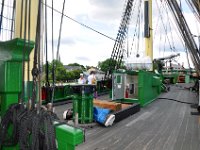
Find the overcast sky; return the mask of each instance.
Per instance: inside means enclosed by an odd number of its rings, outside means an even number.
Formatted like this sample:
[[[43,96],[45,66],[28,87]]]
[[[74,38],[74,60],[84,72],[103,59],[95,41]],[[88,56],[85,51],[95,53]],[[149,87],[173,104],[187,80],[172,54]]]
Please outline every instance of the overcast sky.
[[[90,66],[97,66],[98,62],[110,58],[114,45],[114,41],[85,27],[82,26],[66,17],[64,17],[63,21],[60,46],[60,57],[62,62],[66,65],[70,63],[77,63]],[[89,27],[114,39],[116,38],[127,0],[66,0],[65,5],[65,10],[64,14],[81,23]],[[173,54],[181,53],[181,56],[175,59],[181,64],[183,62],[186,67],[188,66],[184,47],[184,42],[181,40],[180,35],[176,27],[169,9],[165,5],[163,0],[153,0],[153,43],[154,47],[153,52],[154,58],[164,57]],[[144,51],[143,26],[144,14],[143,5],[143,0],[138,0],[134,0],[132,14],[128,32],[128,36],[126,40],[124,49],[129,51],[131,57],[136,60],[135,55],[137,54],[141,55],[139,59],[143,59]],[[200,35],[199,22],[197,21],[184,0],[178,0],[179,4],[181,2],[182,7],[186,19],[193,34],[196,35]],[[58,39],[58,35],[60,26],[61,14],[54,12],[54,50],[56,54]],[[52,61],[51,32],[51,26],[52,22],[51,17],[51,10],[49,7],[47,16],[48,22],[48,60]],[[54,0],[54,8],[61,12],[62,10],[64,0]],[[137,25],[138,12],[140,12],[140,26]],[[47,0],[48,5],[51,6],[51,0]],[[3,27],[7,28],[6,22],[3,22]],[[139,36],[133,36],[140,31]],[[10,10],[8,10],[3,14],[5,15]],[[8,5],[12,5],[9,2]],[[1,4],[2,0],[0,0]],[[195,38],[196,42],[197,38]]]
[[[61,61],[66,65],[70,63],[78,63],[84,65],[93,66],[97,66],[98,62],[110,58],[112,50],[114,45],[114,41],[105,37],[78,24],[65,17],[64,17],[61,37],[60,52]],[[122,15],[124,11],[126,0],[66,0],[65,7],[65,14],[70,17],[94,29],[115,39],[117,35],[118,29],[120,25]],[[181,53],[181,57],[177,58],[177,61],[180,63],[184,62],[186,67],[187,65],[186,56],[184,50],[183,45],[181,41],[180,36],[174,22],[169,20],[169,19],[173,20],[170,14],[168,14],[169,18],[168,18],[166,12],[170,11],[165,9],[164,5],[160,5],[161,1],[159,0],[154,0],[153,7],[153,21],[154,43],[154,58],[163,57],[172,54]],[[139,0],[135,0],[134,7],[132,14],[128,36],[128,46],[129,52],[132,46],[132,55],[135,56],[138,52],[142,58],[144,54],[144,42],[142,37],[143,35],[143,23],[140,27],[141,34],[139,40],[139,48],[137,48],[137,39],[131,47],[137,18]],[[184,1],[182,0],[182,5],[185,15],[193,34],[199,34],[198,28],[199,24],[198,24],[190,10]],[[55,52],[57,44],[60,21],[61,15],[55,12],[54,13],[54,34]],[[52,58],[51,51],[51,13],[49,8],[48,11],[48,26],[49,60],[53,59]],[[54,7],[61,12],[63,0],[54,0]],[[176,51],[172,53],[172,50],[170,50],[170,44],[175,46]],[[141,23],[143,22],[143,13],[141,13]],[[48,5],[51,5],[51,0],[48,0]],[[162,13],[162,21],[161,18],[160,13]],[[140,11],[143,12],[143,7]],[[168,37],[165,36],[167,32]],[[163,26],[165,26],[165,31]],[[159,8],[157,7],[159,4]]]

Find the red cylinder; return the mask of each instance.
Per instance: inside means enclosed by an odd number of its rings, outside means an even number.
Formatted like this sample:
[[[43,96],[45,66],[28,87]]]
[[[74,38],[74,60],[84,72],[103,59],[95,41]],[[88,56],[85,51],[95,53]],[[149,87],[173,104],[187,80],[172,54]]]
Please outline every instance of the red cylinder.
[[[46,97],[47,92],[46,94],[46,88],[44,87],[42,87],[42,100],[45,100],[47,96]]]
[[[128,98],[129,96],[129,91],[130,90],[126,89],[125,94],[125,98]]]

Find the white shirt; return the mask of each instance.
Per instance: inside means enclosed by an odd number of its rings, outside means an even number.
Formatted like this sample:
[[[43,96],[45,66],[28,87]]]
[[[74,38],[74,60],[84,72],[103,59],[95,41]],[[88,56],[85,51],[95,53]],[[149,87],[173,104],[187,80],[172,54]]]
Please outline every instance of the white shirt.
[[[88,76],[88,84],[96,84],[93,82],[96,82],[96,78],[94,74],[92,74]]]
[[[86,82],[85,78],[79,78],[78,80],[78,84],[85,84]]]

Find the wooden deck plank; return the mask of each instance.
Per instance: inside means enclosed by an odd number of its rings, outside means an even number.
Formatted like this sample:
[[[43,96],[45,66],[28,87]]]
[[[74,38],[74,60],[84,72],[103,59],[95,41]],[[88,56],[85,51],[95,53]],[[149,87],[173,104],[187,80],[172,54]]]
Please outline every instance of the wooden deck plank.
[[[141,111],[115,124],[111,127],[106,128],[101,126],[99,126],[86,130],[86,142],[76,147],[77,150],[200,150],[200,116],[193,116],[189,113],[192,111],[196,111],[188,105],[171,101],[165,100],[157,100],[152,103],[146,107],[141,109]],[[163,93],[160,97],[164,97],[171,98],[183,101],[196,102],[197,100],[196,94],[194,93],[175,86],[171,87],[171,91],[167,93]]]

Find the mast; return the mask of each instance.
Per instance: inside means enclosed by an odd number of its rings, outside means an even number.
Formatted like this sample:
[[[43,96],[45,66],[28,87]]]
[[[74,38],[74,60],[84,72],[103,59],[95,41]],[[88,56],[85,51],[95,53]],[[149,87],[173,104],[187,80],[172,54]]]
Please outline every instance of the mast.
[[[23,34],[25,29],[24,23],[25,19],[25,4],[23,4],[23,8],[21,3],[25,3],[25,1],[31,2],[31,6],[30,8],[31,14],[30,21],[31,19],[30,38],[31,41],[35,41],[36,31],[37,14],[38,6],[38,1],[40,0],[16,0],[16,11],[15,28],[15,38],[19,38],[20,37],[20,33],[21,29]],[[27,7],[27,11],[29,14],[29,7]],[[27,34],[26,36],[28,40],[28,32],[26,32]],[[27,19],[28,20],[29,20],[29,15],[27,15]],[[28,25],[28,21],[27,20],[27,23],[27,27]],[[22,33],[22,37],[23,39],[23,35]],[[22,17],[21,15],[22,12]],[[22,27],[21,25],[22,23]],[[33,51],[32,52],[33,54]]]
[[[15,26],[15,30],[14,37],[17,38],[24,38],[24,33],[26,28],[26,38],[28,41],[28,31],[29,33],[27,26],[28,28],[28,21],[27,22],[26,27],[24,26],[25,24],[25,16],[27,16],[27,21],[28,19],[29,21],[29,15],[25,15],[25,9],[26,11],[25,5],[25,1],[31,2],[31,4],[30,8],[28,6],[27,9],[28,14],[30,9],[30,14],[31,12],[30,18],[30,40],[35,42],[36,33],[37,17],[38,4],[39,0],[16,0],[16,13]],[[30,68],[33,68],[33,64],[34,50],[33,50],[30,55]],[[28,71],[27,62],[25,65],[25,81],[28,81],[28,79],[26,79],[27,75],[27,69]],[[32,77],[31,73],[31,69],[29,69],[30,78],[31,77]],[[19,32],[22,32],[22,37],[20,37],[21,33]],[[23,2],[23,7],[22,5]]]
[[[144,0],[144,30],[145,46],[145,56],[149,56],[153,62],[153,32],[152,28],[153,30],[152,21],[152,0]]]
[[[38,6],[39,0],[16,0],[16,4],[15,21],[15,28],[14,37],[17,38],[21,38],[26,40],[27,41],[29,40],[35,42],[36,36],[37,17],[38,15]],[[33,80],[31,71],[33,67],[34,49],[31,52],[30,56],[29,54],[29,62],[25,62],[24,69],[24,86],[26,87],[25,90],[25,96],[26,94],[29,99],[30,97],[31,90],[30,88],[33,84]]]

